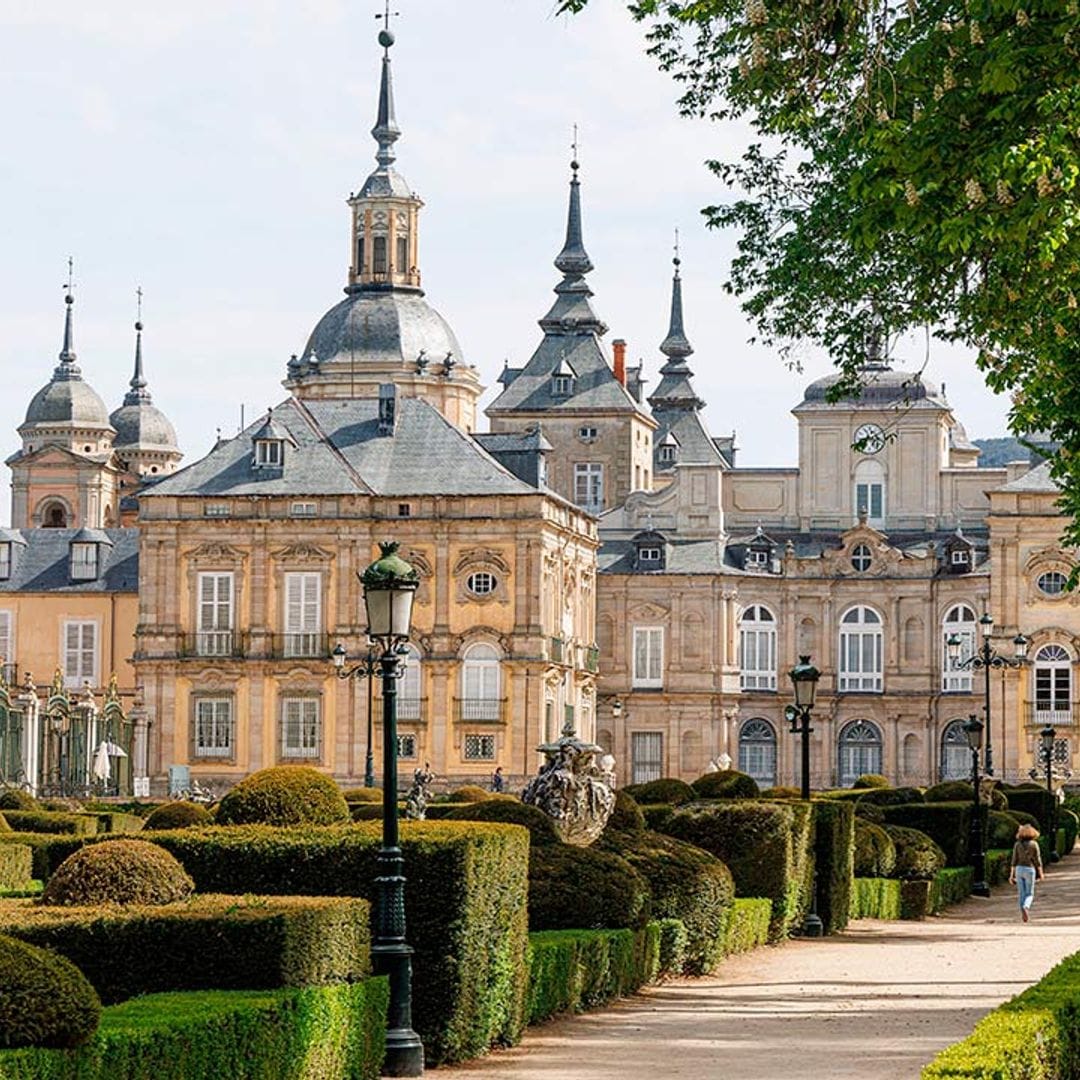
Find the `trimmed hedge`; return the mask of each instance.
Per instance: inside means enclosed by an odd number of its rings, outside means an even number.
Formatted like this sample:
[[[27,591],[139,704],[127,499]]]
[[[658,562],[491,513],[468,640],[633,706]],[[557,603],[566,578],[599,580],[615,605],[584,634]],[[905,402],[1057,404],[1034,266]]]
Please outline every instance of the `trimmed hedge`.
[[[686,949],[688,941],[687,931],[681,920],[673,918],[654,920],[659,929],[659,965],[658,977],[680,974],[684,969],[686,961]]]
[[[691,786],[696,796],[702,799],[756,799],[760,793],[759,785],[747,774],[733,770],[725,770],[705,774],[693,782]]]
[[[401,822],[401,840],[406,876],[405,900],[408,942],[413,948],[413,1017],[430,1065],[463,1060],[482,1054],[492,1045],[516,1043],[523,1026],[526,980],[528,837],[524,830],[496,824],[447,822]],[[357,896],[375,900],[380,827],[376,823],[339,827],[292,829],[260,827],[189,829],[151,834],[153,839],[177,857],[195,880],[199,892]]]
[[[870,918],[892,920],[901,919],[901,882],[881,877],[856,877],[852,888],[850,915],[851,919]]]
[[[896,853],[895,876],[902,880],[928,880],[946,865],[945,854],[931,838],[918,830],[896,825],[882,826],[894,844]]]
[[[23,904],[0,904],[0,932],[69,958],[88,978],[106,1005],[143,994],[211,989],[271,989],[360,981],[371,973],[368,901],[358,899],[321,897],[238,897],[203,895],[186,904],[119,909],[94,907],[55,909]]]
[[[547,1019],[559,1013],[594,1008],[631,993],[655,979],[659,971],[661,930],[659,924],[651,923],[638,930],[568,930],[530,933],[527,964],[529,973],[527,1015],[529,1024]]]
[[[60,865],[46,884],[41,901],[44,905],[149,904],[166,904],[186,899],[194,889],[194,882],[174,857],[154,844],[135,839],[118,839],[88,846],[74,853]]]
[[[4,816],[13,831],[46,834],[79,835],[91,835],[98,832],[98,818],[94,815],[52,812],[36,810],[4,810]]]
[[[381,805],[383,796],[382,790],[378,788],[373,788],[359,787],[361,788],[346,789],[341,792],[347,802],[352,803],[356,802],[361,803],[377,803]]]
[[[332,779],[310,766],[282,765],[260,770],[249,775],[229,791],[218,805],[216,820],[220,825],[263,824],[282,826],[303,825],[330,825],[350,821],[348,806],[339,789]]]
[[[968,863],[969,833],[973,808],[971,803],[953,802],[949,803],[922,803],[885,807],[885,819],[887,824],[915,829],[926,834],[939,846],[946,856],[946,865],[957,868]]]
[[[1012,846],[1007,849],[991,849],[986,852],[986,880],[989,885],[999,885],[1007,882],[1011,868]]]
[[[19,810],[35,810],[40,807],[35,797],[28,792],[17,788],[8,788],[0,793],[0,811]]]
[[[639,833],[645,831],[645,820],[640,808],[634,798],[623,789],[615,791],[615,803],[611,814],[606,824],[602,836],[623,833]]]
[[[692,801],[698,797],[693,787],[680,779],[674,778],[662,778],[657,780],[635,785],[630,785],[621,789],[629,794],[639,805],[656,804],[680,805]]]
[[[532,848],[528,861],[528,923],[530,931],[591,929],[636,929],[644,926],[650,917],[651,895],[648,880],[625,860],[608,850],[559,843]]]
[[[918,804],[925,802],[923,793],[920,788],[911,787],[885,788],[876,787],[864,790],[858,801],[862,805],[875,805],[886,807],[899,805]]]
[[[816,887],[816,910],[823,923],[826,934],[836,933],[846,927],[849,917],[854,870],[855,822],[854,807],[849,803],[815,799],[811,804],[813,813],[815,883]]]
[[[801,790],[798,788],[780,785],[764,789],[760,792],[760,797],[764,799],[801,799]]]
[[[730,955],[745,952],[768,943],[772,903],[766,898],[736,898],[733,903],[732,911],[724,941],[724,955]]]
[[[1025,784],[1016,787],[1003,785],[1001,789],[1007,798],[1009,809],[1022,811],[1035,816],[1038,822],[1038,828],[1043,833],[1049,833],[1051,829],[1056,801],[1055,797],[1042,786]]]
[[[894,874],[896,863],[896,845],[885,829],[878,825],[857,817],[854,829],[854,873],[856,877],[866,879],[876,879],[889,878]]]
[[[476,785],[465,785],[449,793],[446,800],[453,803],[473,803],[487,801],[492,794],[483,788]]]
[[[30,847],[32,854],[32,877],[43,880],[48,879],[59,864],[73,852],[78,850],[91,838],[67,836],[52,834],[24,833],[0,833],[0,849],[11,844]]]
[[[1064,854],[1071,853],[1076,843],[1077,838],[1080,833],[1080,816],[1068,808],[1059,806],[1057,819],[1059,826],[1065,831]]]
[[[808,906],[812,877],[812,811],[810,802],[752,802],[748,800],[685,808],[677,811],[664,823],[663,832],[713,853],[727,865],[734,879],[737,897],[766,897],[772,901],[770,940],[781,940],[797,925]]]
[[[0,845],[0,889],[20,889],[33,877],[32,870],[32,850],[29,845],[12,843]]]
[[[375,1080],[380,1074],[385,1045],[388,992],[386,979],[371,979],[350,985],[270,991],[218,991],[149,995],[104,1010],[98,1031],[87,1045],[70,1051],[33,1049],[0,1052],[0,1077],[9,1080],[144,1080],[149,1076],[175,1080],[268,1080]]]
[[[971,867],[941,869],[931,880],[919,879],[900,881],[882,878],[856,878],[852,895],[851,918],[866,918],[920,920],[929,914],[935,914],[947,907],[968,898],[971,894],[973,875]]]
[[[639,804],[645,823],[645,828],[657,831],[663,831],[663,826],[675,811],[675,807],[669,804]]]
[[[604,849],[622,858],[644,877],[651,892],[653,917],[659,919],[677,919],[683,924],[687,938],[685,972],[691,974],[703,974],[712,970],[723,956],[725,933],[730,918],[735,891],[731,873],[719,859],[698,847],[659,833],[644,830],[637,833],[605,834],[600,843]]]
[[[1080,1009],[1080,954],[1074,954],[1061,962],[1041,980],[982,1019],[967,1038],[947,1048],[922,1070],[921,1080],[958,1080],[964,1078],[1024,1077],[1033,1080],[1055,1080],[1080,1076],[1080,1025],[1076,1022]]]
[[[200,804],[184,801],[177,801],[161,805],[153,810],[145,820],[145,829],[150,830],[161,830],[211,825],[214,820],[211,814]]]
[[[991,810],[987,815],[987,827],[986,832],[987,844],[988,848],[1000,848],[1011,847],[1016,839],[1016,834],[1020,823],[1013,814],[1007,811]]]
[[[123,812],[92,810],[83,810],[82,813],[88,813],[97,819],[98,823],[97,833],[130,835],[141,832],[145,824],[145,819],[137,815]]]
[[[938,872],[930,882],[929,913],[934,914],[971,896],[974,874],[971,866],[952,868],[946,868]]]
[[[891,786],[887,778],[880,774],[863,774],[857,778],[851,785],[852,789],[860,789],[887,788]]]
[[[526,804],[514,799],[488,799],[482,802],[462,804],[454,807],[446,816],[445,821],[470,821],[521,825],[528,829],[532,847],[558,845],[562,843],[555,829],[552,819],[536,806]]]
[[[971,782],[960,780],[943,781],[927,789],[925,795],[925,802],[963,802],[974,803],[974,791]],[[995,785],[991,790],[991,798],[990,809],[998,811],[1010,809],[1008,799],[1000,787]]]

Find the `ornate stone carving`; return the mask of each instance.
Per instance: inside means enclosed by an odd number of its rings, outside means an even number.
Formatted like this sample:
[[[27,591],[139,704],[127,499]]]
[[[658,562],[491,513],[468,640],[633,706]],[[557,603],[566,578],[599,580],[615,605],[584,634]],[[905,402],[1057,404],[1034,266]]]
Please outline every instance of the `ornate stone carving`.
[[[405,818],[412,820],[424,820],[426,816],[426,808],[428,800],[428,790],[436,777],[430,769],[430,764],[426,762],[424,767],[414,770],[413,783],[406,797]]]
[[[537,776],[530,781],[522,795],[522,801],[536,806],[550,817],[559,836],[565,842],[580,846],[590,846],[601,834],[615,806],[613,760],[600,746],[580,740],[569,722],[557,741],[537,747],[547,757]]]
[[[500,552],[486,548],[474,548],[463,553],[454,566],[454,574],[459,575],[468,569],[473,569],[477,567],[493,568],[501,574],[508,576],[512,572],[509,564]]]
[[[332,553],[312,544],[299,542],[273,552],[273,558],[280,562],[303,563],[317,563],[330,561],[333,557]]]
[[[188,552],[187,557],[191,562],[204,563],[218,562],[234,564],[244,561],[248,553],[228,544],[215,542],[207,542]]]

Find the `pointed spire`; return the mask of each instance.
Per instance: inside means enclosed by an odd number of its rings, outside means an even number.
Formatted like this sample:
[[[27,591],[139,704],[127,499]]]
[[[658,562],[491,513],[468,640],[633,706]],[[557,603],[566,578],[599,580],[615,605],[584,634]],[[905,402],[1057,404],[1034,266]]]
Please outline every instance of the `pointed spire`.
[[[657,415],[671,410],[684,411],[696,411],[704,407],[705,402],[695,392],[692,385],[692,372],[686,360],[694,351],[684,332],[678,235],[676,229],[674,263],[669,330],[659,349],[668,358],[660,369],[661,379],[655,391],[648,399]]]
[[[74,287],[73,278],[73,259],[69,256],[68,263],[69,274],[65,288],[65,321],[63,343],[59,358],[62,364],[74,363],[76,359],[73,340],[73,310],[74,298],[73,291]]]
[[[570,192],[565,243],[562,250],[556,258],[554,264],[565,275],[579,277],[585,275],[593,269],[593,264],[584,248],[582,236],[582,220],[580,196],[580,182],[578,178],[579,163],[575,158],[571,163],[572,176],[570,183]],[[576,153],[576,126],[574,148]]]
[[[137,319],[134,325],[136,336],[134,371],[133,376],[129,383],[130,389],[125,396],[123,405],[130,405],[149,404],[151,400],[143,370],[142,347],[142,338],[143,324],[141,319],[142,289],[137,287]]]
[[[385,14],[377,17],[384,20],[384,25],[378,36],[379,43],[384,49],[376,126],[370,131],[378,144],[376,159],[381,169],[387,169],[396,159],[394,144],[400,136],[401,132],[396,120],[390,56],[389,51],[395,40],[394,36],[390,29],[390,20],[393,14],[390,10],[390,4],[387,0]]]
[[[674,269],[669,327],[667,335],[660,347],[660,351],[672,360],[691,356],[694,350],[685,335],[684,329],[681,285],[678,229],[675,231],[675,254],[673,260]]]

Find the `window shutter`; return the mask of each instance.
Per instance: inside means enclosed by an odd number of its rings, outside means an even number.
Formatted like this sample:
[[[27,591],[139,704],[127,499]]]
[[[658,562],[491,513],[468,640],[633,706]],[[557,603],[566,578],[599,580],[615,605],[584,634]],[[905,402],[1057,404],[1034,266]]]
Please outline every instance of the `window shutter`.
[[[0,612],[0,661],[9,665],[14,664],[13,645],[11,631],[11,612]]]
[[[286,633],[302,633],[303,589],[303,575],[289,573],[286,577]]]

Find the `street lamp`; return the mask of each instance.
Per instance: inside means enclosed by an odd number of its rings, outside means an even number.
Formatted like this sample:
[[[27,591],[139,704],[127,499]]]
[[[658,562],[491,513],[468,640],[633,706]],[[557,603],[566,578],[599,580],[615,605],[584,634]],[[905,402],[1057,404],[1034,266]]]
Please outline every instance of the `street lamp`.
[[[972,895],[990,897],[990,888],[986,881],[986,865],[983,841],[982,810],[979,794],[979,751],[983,744],[984,725],[975,715],[971,715],[963,727],[972,756],[973,807],[969,836],[969,858],[973,871]]]
[[[339,641],[331,652],[331,656],[337,677],[341,679],[357,678],[367,680],[367,721],[364,784],[365,788],[375,788],[375,781],[373,755],[373,701],[374,679],[377,669],[378,654],[370,644],[366,654],[354,667],[346,668],[347,653],[343,644]]]
[[[956,632],[946,638],[946,653],[952,671],[957,671],[966,668],[984,671],[984,707],[985,721],[984,770],[988,776],[994,775],[992,742],[990,669],[1020,668],[1026,662],[1029,640],[1022,634],[1018,634],[1013,638],[1014,654],[1011,658],[998,652],[991,643],[994,626],[993,617],[987,612],[978,620],[983,642],[970,657],[962,658],[963,640]]]
[[[416,570],[397,554],[397,542],[380,543],[380,557],[360,575],[368,623],[367,634],[378,654],[377,663],[382,679],[383,711],[383,801],[382,844],[377,857],[377,914],[372,950],[375,972],[388,976],[390,993],[383,1074],[389,1076],[420,1076],[424,1069],[424,1052],[421,1040],[411,1025],[411,949],[405,938],[404,862],[399,844],[397,762],[397,682],[401,674],[401,650],[409,639],[412,609],[419,578]],[[340,669],[344,667],[343,647],[334,649],[334,665]]]
[[[1053,798],[1053,808],[1051,812],[1050,831],[1050,862],[1057,862],[1060,858],[1056,850],[1057,816],[1057,799],[1053,789],[1053,759],[1055,743],[1057,733],[1054,727],[1048,724],[1039,732],[1040,744],[1040,753],[1045,769],[1045,776],[1047,792]]]
[[[789,723],[791,733],[801,735],[801,798],[807,802],[810,798],[810,735],[813,729],[810,725],[812,709],[815,701],[816,689],[821,673],[810,661],[810,655],[801,655],[798,664],[788,673],[793,684],[795,703],[785,708],[785,717]],[[812,885],[810,910],[804,918],[803,935],[807,937],[824,937],[823,923],[816,911],[816,865]]]

